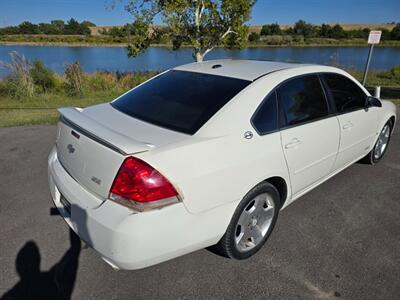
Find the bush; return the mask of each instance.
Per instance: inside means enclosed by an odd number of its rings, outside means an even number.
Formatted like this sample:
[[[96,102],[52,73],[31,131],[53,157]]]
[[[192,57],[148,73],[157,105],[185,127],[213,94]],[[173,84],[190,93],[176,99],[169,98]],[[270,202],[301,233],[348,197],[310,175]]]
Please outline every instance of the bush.
[[[277,23],[272,23],[274,24],[269,24],[263,25],[261,30],[260,35],[278,35],[282,34],[282,31],[280,27]]]
[[[399,79],[400,79],[400,66],[397,66],[393,67],[390,71],[391,74],[394,78]]]
[[[41,92],[46,92],[54,88],[56,84],[56,81],[55,76],[53,71],[46,67],[42,61],[36,60],[32,63],[32,67],[30,70],[30,74],[32,78],[35,85],[38,86]]]
[[[65,83],[66,93],[71,96],[82,96],[84,91],[83,90],[83,72],[79,62],[77,60],[76,62],[68,64],[66,64],[65,69]]]
[[[400,40],[400,23],[397,23],[395,27],[392,29],[391,34],[391,38],[394,40]]]
[[[260,35],[259,34],[255,32],[252,32],[250,33],[248,38],[249,42],[255,42],[259,41],[260,37]]]
[[[290,45],[293,41],[293,37],[289,35],[271,35],[269,36],[261,36],[261,41],[262,41],[269,45]]]
[[[31,65],[28,59],[26,59],[24,55],[22,55],[15,51],[10,53],[11,61],[12,62],[8,63],[0,61],[0,67],[4,67],[10,71],[10,75],[6,77],[5,81],[4,81],[6,92],[10,97],[17,98],[29,98],[33,97],[34,93],[34,83],[30,73]]]
[[[97,73],[87,75],[86,78],[86,87],[91,91],[95,92],[102,91],[102,92],[107,91],[111,92],[116,90],[117,86],[117,79],[115,75],[111,73],[105,72],[95,72]]]

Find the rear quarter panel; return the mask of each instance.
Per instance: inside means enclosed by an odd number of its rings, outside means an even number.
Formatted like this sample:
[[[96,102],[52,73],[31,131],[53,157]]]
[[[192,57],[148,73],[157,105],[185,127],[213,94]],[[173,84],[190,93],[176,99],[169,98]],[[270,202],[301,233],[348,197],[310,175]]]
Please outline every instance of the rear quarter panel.
[[[140,158],[154,166],[171,181],[183,198],[183,202],[190,213],[199,213],[230,202],[239,202],[250,189],[268,177],[277,176],[287,178],[287,170],[285,161],[281,150],[280,133],[276,132],[262,137],[256,136],[252,139],[246,139],[239,133],[219,137],[195,139],[192,143],[184,142],[180,144],[161,148],[148,152],[139,154]]]

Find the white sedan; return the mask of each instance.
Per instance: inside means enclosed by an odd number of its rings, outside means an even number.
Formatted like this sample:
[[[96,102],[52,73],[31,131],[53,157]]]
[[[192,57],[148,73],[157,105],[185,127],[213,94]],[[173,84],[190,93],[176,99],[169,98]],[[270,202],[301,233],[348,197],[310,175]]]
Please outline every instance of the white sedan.
[[[112,102],[84,108],[62,108],[55,146],[48,159],[49,181],[52,198],[61,215],[72,229],[106,261],[115,268],[140,269],[212,245],[224,255],[232,258],[243,259],[255,254],[264,244],[274,227],[279,211],[301,196],[360,159],[373,165],[381,160],[386,150],[395,124],[396,108],[392,103],[371,97],[367,90],[345,71],[332,67],[325,66],[237,60],[219,60],[184,65],[162,73],[124,94]]]

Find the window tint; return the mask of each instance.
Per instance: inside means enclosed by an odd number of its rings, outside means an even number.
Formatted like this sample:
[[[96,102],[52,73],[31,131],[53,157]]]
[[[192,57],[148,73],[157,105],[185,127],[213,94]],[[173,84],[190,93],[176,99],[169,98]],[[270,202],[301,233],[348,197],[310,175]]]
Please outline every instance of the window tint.
[[[328,114],[328,109],[326,99],[319,80],[316,75],[308,75],[293,79],[281,85],[277,90],[279,104],[283,111],[284,116],[286,120],[286,125],[292,125],[320,118]]]
[[[358,85],[351,80],[341,75],[335,74],[324,74],[323,76],[326,83],[331,93],[335,103],[337,111],[340,113],[346,112],[366,107],[365,106],[366,94],[362,91]]]
[[[170,129],[186,133],[193,134],[205,123],[223,106],[240,91],[250,84],[250,81],[220,76],[190,72],[173,70],[168,72],[153,79],[119,98],[110,104],[115,108],[135,118]]]
[[[261,105],[256,112],[255,116],[254,116],[252,121],[254,126],[260,134],[265,134],[276,130],[278,126],[277,113],[276,93],[274,92],[263,101]]]

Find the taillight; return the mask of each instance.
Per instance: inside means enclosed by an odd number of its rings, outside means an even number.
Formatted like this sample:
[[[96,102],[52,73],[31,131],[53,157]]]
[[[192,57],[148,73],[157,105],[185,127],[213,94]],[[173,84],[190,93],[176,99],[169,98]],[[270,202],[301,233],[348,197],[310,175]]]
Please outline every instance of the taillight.
[[[141,211],[174,203],[178,201],[178,194],[176,190],[166,178],[151,166],[145,162],[137,158],[129,157],[124,161],[117,174],[110,191],[110,199],[127,206],[131,206]]]

